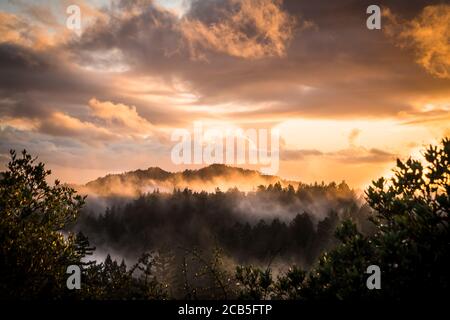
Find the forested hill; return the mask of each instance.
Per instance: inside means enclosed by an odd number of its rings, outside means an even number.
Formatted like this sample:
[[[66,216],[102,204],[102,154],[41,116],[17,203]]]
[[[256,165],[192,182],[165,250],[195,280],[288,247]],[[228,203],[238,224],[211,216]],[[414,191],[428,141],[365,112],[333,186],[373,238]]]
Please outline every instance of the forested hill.
[[[351,218],[363,232],[369,232],[367,218],[370,212],[364,200],[353,191],[345,182],[304,184],[299,182],[283,180],[276,176],[262,175],[257,171],[216,164],[197,170],[189,170],[173,173],[157,168],[153,168],[106,176],[86,184],[79,191],[88,195],[87,204],[76,227],[88,235],[94,245],[102,251],[114,252],[117,256],[135,260],[142,252],[183,246],[208,250],[214,246],[222,247],[230,258],[243,262],[255,261],[263,263],[276,254],[278,261],[298,263],[306,267],[326,248],[334,245],[334,229],[341,219]]]
[[[276,176],[264,175],[255,170],[251,170],[219,164],[215,164],[196,170],[185,170],[181,172],[169,172],[157,167],[151,167],[145,170],[139,170],[127,172],[120,174],[112,174],[102,177],[90,182],[83,186],[75,186],[82,193],[99,196],[117,196],[134,197],[144,193],[151,192],[155,190],[171,192],[175,189],[181,189],[188,188],[195,191],[206,191],[213,192],[217,187],[225,191],[231,188],[237,188],[242,191],[250,191],[255,190],[260,185],[265,185],[274,184],[279,181],[282,186],[292,185],[297,186],[300,182],[292,181],[288,181]]]

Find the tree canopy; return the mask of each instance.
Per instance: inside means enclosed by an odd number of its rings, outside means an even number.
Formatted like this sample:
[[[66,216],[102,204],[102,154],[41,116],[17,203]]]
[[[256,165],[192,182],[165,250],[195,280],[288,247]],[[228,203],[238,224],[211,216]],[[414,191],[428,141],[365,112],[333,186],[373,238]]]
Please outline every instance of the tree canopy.
[[[375,180],[365,193],[367,202],[374,212],[370,216],[372,228],[370,233],[364,233],[351,217],[339,223],[333,213],[315,227],[307,214],[298,214],[288,226],[275,219],[270,225],[263,221],[252,227],[243,224],[232,227],[239,231],[234,236],[247,236],[256,237],[269,231],[279,235],[286,233],[293,237],[290,244],[274,237],[274,244],[305,249],[321,237],[328,241],[327,235],[334,230],[336,239],[332,246],[322,246],[325,250],[308,270],[292,264],[275,277],[270,262],[266,268],[250,265],[234,265],[235,270],[230,269],[231,263],[219,248],[204,250],[181,248],[184,254],[181,258],[173,256],[173,249],[144,252],[134,265],[127,267],[124,261],[118,263],[108,255],[103,262],[88,261],[95,249],[83,233],[73,234],[70,227],[76,221],[85,199],[71,188],[56,181],[51,185],[47,182],[50,172],[25,151],[19,157],[13,150],[7,171],[0,175],[0,284],[0,299],[154,299],[177,298],[214,298],[330,300],[402,299],[440,297],[448,295],[450,262],[449,206],[450,140],[446,138],[437,146],[430,146],[424,151],[422,160],[398,160],[392,177]],[[81,266],[83,276],[82,289],[71,291],[66,288],[66,267],[75,264]],[[366,285],[366,268],[371,265],[378,265],[381,271],[381,290],[369,290]],[[302,196],[292,188],[283,189],[276,185],[269,188],[260,188],[260,192],[276,192],[283,197]],[[192,200],[192,194],[178,191],[172,196],[182,198]],[[154,203],[143,211],[154,210],[158,202],[144,197],[140,201]],[[215,202],[204,202],[206,195],[199,193],[195,199],[212,206]],[[218,192],[211,199],[223,201],[224,193]],[[269,245],[261,242],[263,252]],[[193,211],[199,207],[190,202]],[[130,204],[129,210],[137,208]]]

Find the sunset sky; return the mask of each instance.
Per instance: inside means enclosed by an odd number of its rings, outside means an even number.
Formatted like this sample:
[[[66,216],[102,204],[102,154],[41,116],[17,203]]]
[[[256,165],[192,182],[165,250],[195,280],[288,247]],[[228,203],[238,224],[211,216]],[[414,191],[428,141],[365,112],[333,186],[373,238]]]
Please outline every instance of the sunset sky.
[[[178,128],[192,129],[195,121],[200,121],[207,127],[221,128],[225,127],[279,129],[281,134],[279,177],[307,182],[345,180],[355,188],[363,188],[373,179],[390,172],[397,157],[418,156],[423,146],[450,135],[450,5],[445,1],[283,0],[107,0],[15,1],[1,0],[0,5],[0,163],[3,169],[9,158],[9,149],[26,149],[46,164],[64,182],[83,183],[103,175],[157,166],[170,171],[178,171],[195,166],[177,165],[171,161],[170,152],[176,142],[171,141],[171,133]],[[66,28],[66,8],[73,3],[81,8],[81,34]],[[368,30],[366,7],[377,3],[382,9],[381,30]]]

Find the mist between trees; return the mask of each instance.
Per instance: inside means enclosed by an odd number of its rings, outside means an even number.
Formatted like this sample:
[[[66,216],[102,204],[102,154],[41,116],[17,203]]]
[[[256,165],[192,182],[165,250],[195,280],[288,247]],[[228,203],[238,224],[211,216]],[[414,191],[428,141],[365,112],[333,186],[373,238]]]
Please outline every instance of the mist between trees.
[[[176,190],[171,193],[162,193],[155,191],[141,196],[137,199],[125,204],[114,205],[99,214],[89,210],[83,211],[74,230],[84,232],[100,251],[113,253],[130,261],[135,261],[143,251],[171,248],[175,255],[182,254],[178,248],[188,248],[208,251],[215,247],[221,248],[224,254],[237,263],[251,263],[263,266],[271,262],[273,267],[293,262],[307,269],[323,250],[331,248],[336,242],[334,235],[335,226],[343,219],[353,219],[363,233],[370,233],[371,225],[367,219],[370,214],[370,208],[358,199],[353,191],[344,183],[334,184],[299,185],[296,191],[291,185],[284,188],[279,184],[258,187],[257,191],[244,193],[235,188],[224,192],[217,190],[213,193],[201,192],[194,192],[188,189]]]
[[[260,187],[254,192],[241,192],[236,188],[223,192],[217,189],[215,193],[195,192],[188,189],[175,190],[171,193],[154,192],[142,195],[137,199],[124,204],[113,205],[100,214],[84,209],[73,230],[83,231],[100,252],[109,252],[117,259],[124,258],[128,264],[135,263],[143,252],[153,252],[155,260],[163,264],[164,268],[157,268],[158,277],[169,288],[172,296],[183,298],[186,294],[180,285],[181,280],[174,275],[184,275],[198,298],[221,296],[221,292],[213,292],[214,282],[208,284],[209,277],[208,270],[202,270],[220,253],[220,267],[232,274],[237,265],[244,264],[271,270],[275,274],[288,270],[290,265],[297,265],[307,270],[316,260],[320,253],[331,248],[338,242],[334,235],[336,226],[344,219],[352,219],[364,233],[371,233],[374,229],[367,219],[371,211],[343,181],[339,186],[335,183],[307,185],[301,184],[295,189],[291,184],[284,188],[278,183]],[[317,213],[308,213],[305,208],[316,209]],[[118,200],[108,199],[112,203]]]
[[[427,299],[445,297],[450,290],[449,271],[450,139],[444,138],[440,146],[430,146],[425,150],[423,162],[416,160],[398,161],[392,179],[377,179],[365,192],[367,204],[360,202],[346,184],[299,185],[297,189],[276,183],[249,193],[243,193],[235,189],[210,193],[175,190],[171,193],[154,192],[142,195],[134,200],[107,208],[105,212],[95,213],[85,207],[85,198],[76,194],[75,190],[57,181],[51,186],[45,180],[51,172],[24,151],[19,158],[13,150],[8,168],[0,177],[0,269],[0,299],[230,299],[234,298],[257,299],[347,300],[378,299],[399,300],[413,298]],[[365,269],[375,263],[382,271],[382,290],[367,290]],[[68,290],[66,286],[66,268],[70,265],[82,266],[82,284],[80,290]],[[119,259],[114,261],[109,254],[103,261],[91,261],[96,248],[101,252],[110,252]],[[322,214],[305,211],[315,207],[323,208]]]

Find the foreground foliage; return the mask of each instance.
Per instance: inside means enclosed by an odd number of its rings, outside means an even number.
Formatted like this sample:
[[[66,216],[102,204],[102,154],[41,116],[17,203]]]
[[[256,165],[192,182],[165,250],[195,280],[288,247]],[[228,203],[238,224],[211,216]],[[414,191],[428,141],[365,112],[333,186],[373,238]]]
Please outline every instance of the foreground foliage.
[[[307,275],[301,270],[291,270],[273,284],[272,278],[267,276],[267,271],[245,269],[245,279],[253,279],[245,287],[244,296],[260,299],[266,295],[269,288],[271,297],[279,298],[359,300],[364,299],[386,299],[393,300],[413,298],[431,299],[447,297],[450,289],[449,271],[450,267],[450,234],[449,223],[450,201],[449,195],[450,185],[450,139],[443,139],[441,146],[429,146],[424,153],[425,163],[411,159],[404,162],[397,160],[397,167],[392,178],[388,180],[381,178],[374,182],[366,191],[367,201],[376,213],[371,219],[377,230],[372,236],[363,236],[351,221],[345,221],[336,229],[336,237],[342,242],[336,248],[323,254],[316,265]],[[379,265],[382,273],[381,290],[367,290],[365,269],[371,265]],[[280,296],[278,287],[284,287]],[[238,268],[238,276],[243,273]]]
[[[349,300],[372,299],[406,299],[412,297],[444,297],[449,291],[450,250],[449,215],[450,208],[449,177],[450,139],[443,139],[440,146],[430,146],[425,150],[423,162],[411,159],[404,162],[398,160],[393,178],[376,180],[366,191],[367,202],[376,213],[371,217],[374,232],[369,235],[361,233],[351,220],[344,221],[335,231],[339,244],[323,254],[308,272],[294,265],[275,277],[270,265],[264,269],[250,265],[238,266],[233,271],[220,249],[204,252],[182,248],[184,254],[181,261],[172,255],[171,250],[147,253],[128,269],[123,261],[119,264],[108,255],[103,263],[89,262],[89,256],[95,251],[82,233],[75,235],[66,231],[68,226],[75,221],[85,199],[75,194],[74,190],[55,181],[52,187],[45,182],[50,172],[24,151],[21,158],[11,151],[12,159],[0,180],[0,280],[0,298],[36,299],[129,299],[202,298],[225,299],[233,298],[250,299],[298,299],[309,300],[336,299]],[[67,291],[65,269],[72,264],[82,265],[82,290]],[[381,268],[382,290],[367,290],[365,271],[369,265],[377,265]]]

